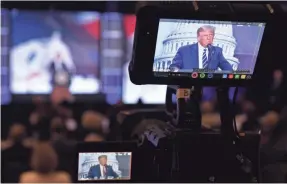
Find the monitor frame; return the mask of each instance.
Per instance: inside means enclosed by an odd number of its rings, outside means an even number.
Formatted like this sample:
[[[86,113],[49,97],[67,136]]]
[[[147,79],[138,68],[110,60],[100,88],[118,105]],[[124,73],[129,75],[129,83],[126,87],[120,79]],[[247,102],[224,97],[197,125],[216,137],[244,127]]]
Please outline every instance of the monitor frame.
[[[137,168],[136,168],[139,157],[138,156],[137,147],[137,143],[132,141],[129,141],[125,142],[101,142],[93,143],[95,142],[78,143],[76,147],[75,157],[74,164],[74,175],[73,180],[78,183],[107,183],[122,182],[124,183],[131,182],[135,181],[138,174]],[[113,180],[115,179],[107,180],[78,180],[78,174],[79,172],[78,167],[79,157],[79,153],[89,153],[106,152],[130,152],[132,153],[131,160],[131,172],[130,179],[126,180],[123,179],[119,180]]]
[[[177,85],[185,87],[188,87],[196,85],[207,86],[247,86],[252,85],[253,82],[257,80],[256,74],[261,63],[260,60],[261,55],[264,51],[266,34],[269,34],[269,25],[272,19],[270,15],[266,14],[227,14],[209,13],[209,14],[197,12],[193,12],[189,13],[185,10],[181,11],[149,6],[141,8],[137,15],[135,38],[132,60],[130,66],[130,77],[132,82],[139,85],[144,84],[158,84]],[[156,77],[154,76],[153,67],[159,24],[160,19],[179,19],[200,20],[223,21],[248,22],[256,22],[265,23],[265,28],[262,39],[256,62],[256,66],[251,79],[247,80],[228,80],[220,78],[216,80],[212,79],[194,79],[190,77],[176,77],[170,76]]]

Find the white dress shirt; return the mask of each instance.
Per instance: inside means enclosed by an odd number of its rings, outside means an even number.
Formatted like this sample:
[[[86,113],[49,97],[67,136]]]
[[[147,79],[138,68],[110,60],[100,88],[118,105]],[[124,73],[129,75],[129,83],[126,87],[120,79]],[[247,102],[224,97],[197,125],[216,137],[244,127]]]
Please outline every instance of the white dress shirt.
[[[203,57],[204,49],[206,49],[206,56],[208,60],[208,48],[204,48],[201,44],[200,46],[200,43],[198,43],[198,57],[199,65],[198,65],[200,70],[201,69],[203,68],[203,63],[202,59]]]
[[[55,67],[56,72],[57,71],[61,71],[63,68],[62,63],[58,61],[56,61],[55,63],[54,61]]]
[[[100,165],[101,177],[105,177],[104,170],[104,166]],[[106,170],[106,172],[107,172],[107,171]]]

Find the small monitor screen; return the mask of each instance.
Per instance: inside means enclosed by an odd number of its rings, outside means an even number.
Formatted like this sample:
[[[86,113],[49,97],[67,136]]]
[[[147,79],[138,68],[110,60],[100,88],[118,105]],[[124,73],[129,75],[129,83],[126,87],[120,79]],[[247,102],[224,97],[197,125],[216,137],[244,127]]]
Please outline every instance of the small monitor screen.
[[[122,68],[123,72],[123,90],[122,99],[125,104],[134,104],[138,102],[140,100],[145,104],[164,104],[165,102],[166,90],[167,86],[165,85],[136,85],[131,82],[130,79],[128,72],[128,67],[132,54],[132,50],[134,38],[134,34],[136,21],[136,16],[134,15],[126,15],[124,18],[124,22],[126,38],[127,56]]]
[[[173,76],[188,77],[198,79],[209,79],[244,80],[251,79],[253,74],[265,26],[265,23],[253,22],[210,21],[198,20],[160,19],[157,38],[153,69],[155,76],[162,76],[162,74]]]
[[[133,152],[89,152],[85,153],[79,153],[78,168],[78,181],[93,180],[131,180],[132,153]]]
[[[12,13],[11,49],[10,54],[10,81],[12,94],[48,94],[52,91],[55,84],[66,84],[72,94],[94,94],[98,92],[100,87],[99,72],[99,48],[100,14],[96,12],[85,12],[53,11],[27,11],[14,9]]]

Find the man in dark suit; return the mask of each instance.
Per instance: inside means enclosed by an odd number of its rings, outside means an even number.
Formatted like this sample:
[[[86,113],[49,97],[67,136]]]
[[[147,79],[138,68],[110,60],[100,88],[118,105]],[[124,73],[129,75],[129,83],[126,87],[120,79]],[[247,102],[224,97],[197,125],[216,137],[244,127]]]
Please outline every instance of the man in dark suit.
[[[98,157],[99,162],[100,163],[96,165],[91,167],[88,174],[88,178],[95,179],[93,178],[100,179],[107,179],[108,177],[119,178],[118,174],[113,170],[112,166],[107,165],[107,157],[106,155],[102,155]]]
[[[71,83],[72,72],[73,74],[74,70],[74,66],[68,66],[63,60],[61,56],[61,54],[57,54],[53,61],[51,61],[51,63],[49,67],[49,70],[52,76],[51,83],[54,86],[62,86],[69,87]]]
[[[177,52],[174,58],[172,63],[169,68],[170,70],[175,72],[181,70],[204,69],[211,69],[216,70],[219,68],[225,71],[231,71],[233,70],[231,65],[224,57],[222,53],[222,48],[212,45],[214,37],[215,32],[215,28],[212,26],[206,25],[201,27],[197,31],[197,35],[198,43],[193,44],[180,47]]]

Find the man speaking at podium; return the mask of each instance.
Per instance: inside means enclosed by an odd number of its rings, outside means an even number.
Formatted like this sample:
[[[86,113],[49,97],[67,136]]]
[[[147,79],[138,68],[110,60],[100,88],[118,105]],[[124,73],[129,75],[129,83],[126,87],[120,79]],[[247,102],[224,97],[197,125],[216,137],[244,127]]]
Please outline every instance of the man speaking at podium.
[[[224,58],[221,48],[216,46],[212,45],[214,37],[215,31],[215,27],[208,25],[204,25],[197,30],[197,38],[198,42],[194,44],[180,47],[177,52],[170,67],[169,66],[170,71],[176,72],[180,70],[190,71],[194,69],[205,69],[216,70],[219,68],[225,71],[233,71],[231,64]]]
[[[94,166],[91,166],[91,167],[88,173],[88,178],[93,179],[114,179],[119,178],[118,174],[113,170],[112,166],[107,165],[107,155],[102,155],[98,157],[99,162],[100,163]]]

